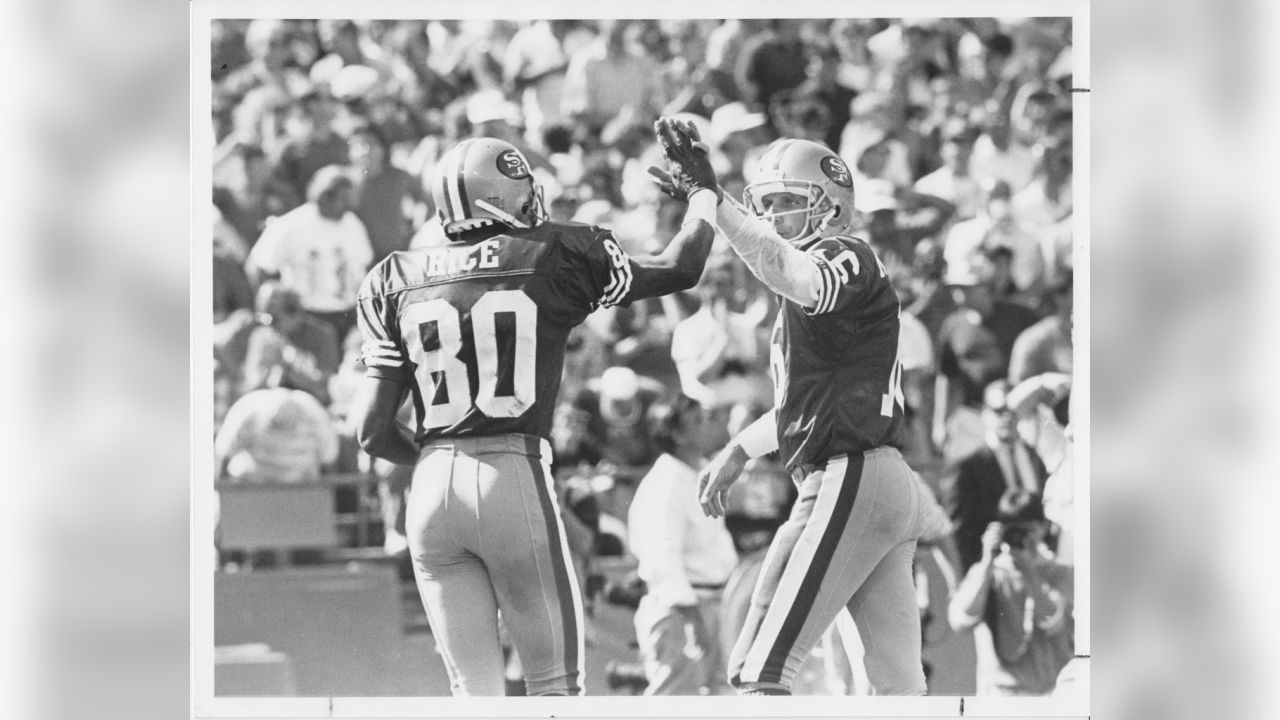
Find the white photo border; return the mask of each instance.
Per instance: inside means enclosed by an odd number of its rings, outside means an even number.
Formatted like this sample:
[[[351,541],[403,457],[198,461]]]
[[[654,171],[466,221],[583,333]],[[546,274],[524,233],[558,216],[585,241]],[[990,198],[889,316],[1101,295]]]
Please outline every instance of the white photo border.
[[[1084,718],[1091,714],[1088,694],[1091,650],[1089,469],[1090,465],[1090,242],[1090,8],[1088,0],[861,0],[857,1],[811,0],[787,4],[785,12],[759,1],[706,0],[693,8],[686,0],[653,0],[642,7],[577,0],[544,3],[513,0],[435,0],[429,3],[393,0],[190,0],[191,74],[191,428],[191,585],[190,672],[193,718],[407,718],[411,717],[510,718],[935,717],[1029,717]],[[213,549],[215,495],[213,473],[212,255],[209,231],[214,219],[208,195],[212,186],[211,23],[214,19],[255,18],[362,18],[410,19],[430,16],[461,19],[755,17],[1072,17],[1073,115],[1074,376],[1073,385],[1076,592],[1075,610],[1076,656],[1085,660],[1081,693],[1074,696],[1014,697],[970,696],[882,697],[689,697],[593,696],[573,698],[357,698],[353,697],[243,698],[214,696]]]

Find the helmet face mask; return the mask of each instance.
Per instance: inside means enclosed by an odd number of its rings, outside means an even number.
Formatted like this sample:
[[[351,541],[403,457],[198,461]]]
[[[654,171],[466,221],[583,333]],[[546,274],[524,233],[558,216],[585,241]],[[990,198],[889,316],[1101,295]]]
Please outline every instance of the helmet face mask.
[[[453,240],[466,231],[501,223],[516,228],[534,227],[547,219],[541,188],[534,179],[528,162],[517,148],[506,142],[491,138],[473,138],[460,143],[440,158],[431,181],[431,191],[445,234]]]
[[[784,235],[783,229],[793,228],[783,239],[803,249],[820,238],[849,232],[853,216],[853,192],[852,177],[843,161],[825,146],[812,141],[784,139],[772,144],[761,157],[757,174],[744,190],[744,203],[758,216],[774,221],[780,235]],[[776,219],[803,216],[804,223],[796,229],[789,220],[781,224],[788,228],[779,229]],[[801,198],[802,203],[765,199],[783,193]],[[773,209],[778,205],[785,206],[780,210]]]

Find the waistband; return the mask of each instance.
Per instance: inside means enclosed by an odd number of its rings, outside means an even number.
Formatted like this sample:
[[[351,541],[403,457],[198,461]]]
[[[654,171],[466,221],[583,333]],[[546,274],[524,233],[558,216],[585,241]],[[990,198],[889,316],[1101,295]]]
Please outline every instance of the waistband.
[[[446,450],[471,455],[494,454],[498,453],[515,454],[544,459],[550,462],[552,455],[550,444],[545,438],[525,434],[512,433],[499,435],[455,438],[440,438],[427,441],[421,448],[419,458],[433,451]]]
[[[790,476],[794,483],[799,484],[812,473],[826,469],[829,464],[848,457],[848,454],[840,454],[820,461],[793,466],[790,470]],[[865,459],[878,456],[901,456],[900,450],[891,446],[878,446],[861,453]]]

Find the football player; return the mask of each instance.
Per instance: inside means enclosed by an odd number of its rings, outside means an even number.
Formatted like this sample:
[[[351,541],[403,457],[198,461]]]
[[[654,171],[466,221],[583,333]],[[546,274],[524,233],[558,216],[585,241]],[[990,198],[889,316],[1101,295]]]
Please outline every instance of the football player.
[[[440,159],[430,189],[450,246],[392,254],[372,269],[359,290],[358,311],[367,376],[355,401],[358,441],[369,454],[415,467],[408,499],[406,528],[418,589],[449,674],[453,695],[503,695],[503,655],[498,633],[499,609],[522,662],[529,696],[582,694],[583,625],[581,600],[550,471],[549,437],[568,333],[598,307],[617,305],[691,288],[701,276],[713,236],[715,193],[704,191],[690,198],[685,222],[665,250],[655,256],[629,257],[606,228],[548,221],[527,159],[512,145],[490,137],[463,140]],[[418,422],[414,431],[394,419],[407,394],[412,396]],[[690,141],[661,120],[655,125],[660,144]]]
[[[777,450],[800,491],[788,521],[779,529],[767,555],[746,622],[730,657],[729,680],[741,693],[789,695],[798,669],[842,607],[849,607],[865,646],[868,678],[878,694],[921,694],[926,690],[920,655],[920,626],[913,585],[912,560],[923,527],[921,491],[897,447],[904,407],[898,358],[899,302],[885,269],[869,245],[849,235],[854,216],[854,190],[851,173],[839,156],[816,142],[781,138],[768,148],[743,196],[750,210],[724,198],[704,152],[690,142],[673,142],[671,163],[678,175],[652,170],[664,191],[685,193],[701,187],[717,193],[717,225],[752,272],[783,299],[772,337],[770,362],[775,388],[775,406],[722,450],[700,474],[700,500],[707,515],[723,516],[727,494],[749,458]]]

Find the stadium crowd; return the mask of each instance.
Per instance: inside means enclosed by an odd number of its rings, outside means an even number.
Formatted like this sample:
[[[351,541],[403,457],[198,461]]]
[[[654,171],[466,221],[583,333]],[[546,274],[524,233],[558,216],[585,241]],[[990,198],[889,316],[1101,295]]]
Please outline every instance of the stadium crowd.
[[[1070,20],[956,20],[368,20],[216,21],[213,28],[215,414],[219,479],[310,482],[329,472],[371,472],[379,477],[388,553],[403,552],[405,469],[361,456],[345,419],[354,381],[362,372],[353,306],[364,272],[391,252],[446,243],[426,184],[440,156],[462,138],[488,136],[514,143],[530,161],[553,219],[608,226],[629,253],[653,252],[676,232],[684,210],[650,184],[644,168],[661,162],[651,125],[659,115],[674,115],[697,125],[729,195],[739,196],[765,146],[780,136],[825,142],[852,167],[861,232],[887,267],[902,302],[900,357],[908,420],[903,452],[946,509],[955,550],[952,605],[941,612],[956,629],[983,628],[990,640],[979,644],[979,692],[1046,693],[1070,657],[1072,284],[1072,141]],[[596,312],[571,338],[554,434],[555,464],[585,569],[593,555],[626,554],[629,500],[661,455],[677,452],[672,425],[693,400],[726,437],[773,405],[768,341],[778,302],[720,242],[697,289],[689,293]],[[742,556],[768,544],[769,521],[785,517],[792,487],[779,468],[763,460],[735,495],[729,525]]]

